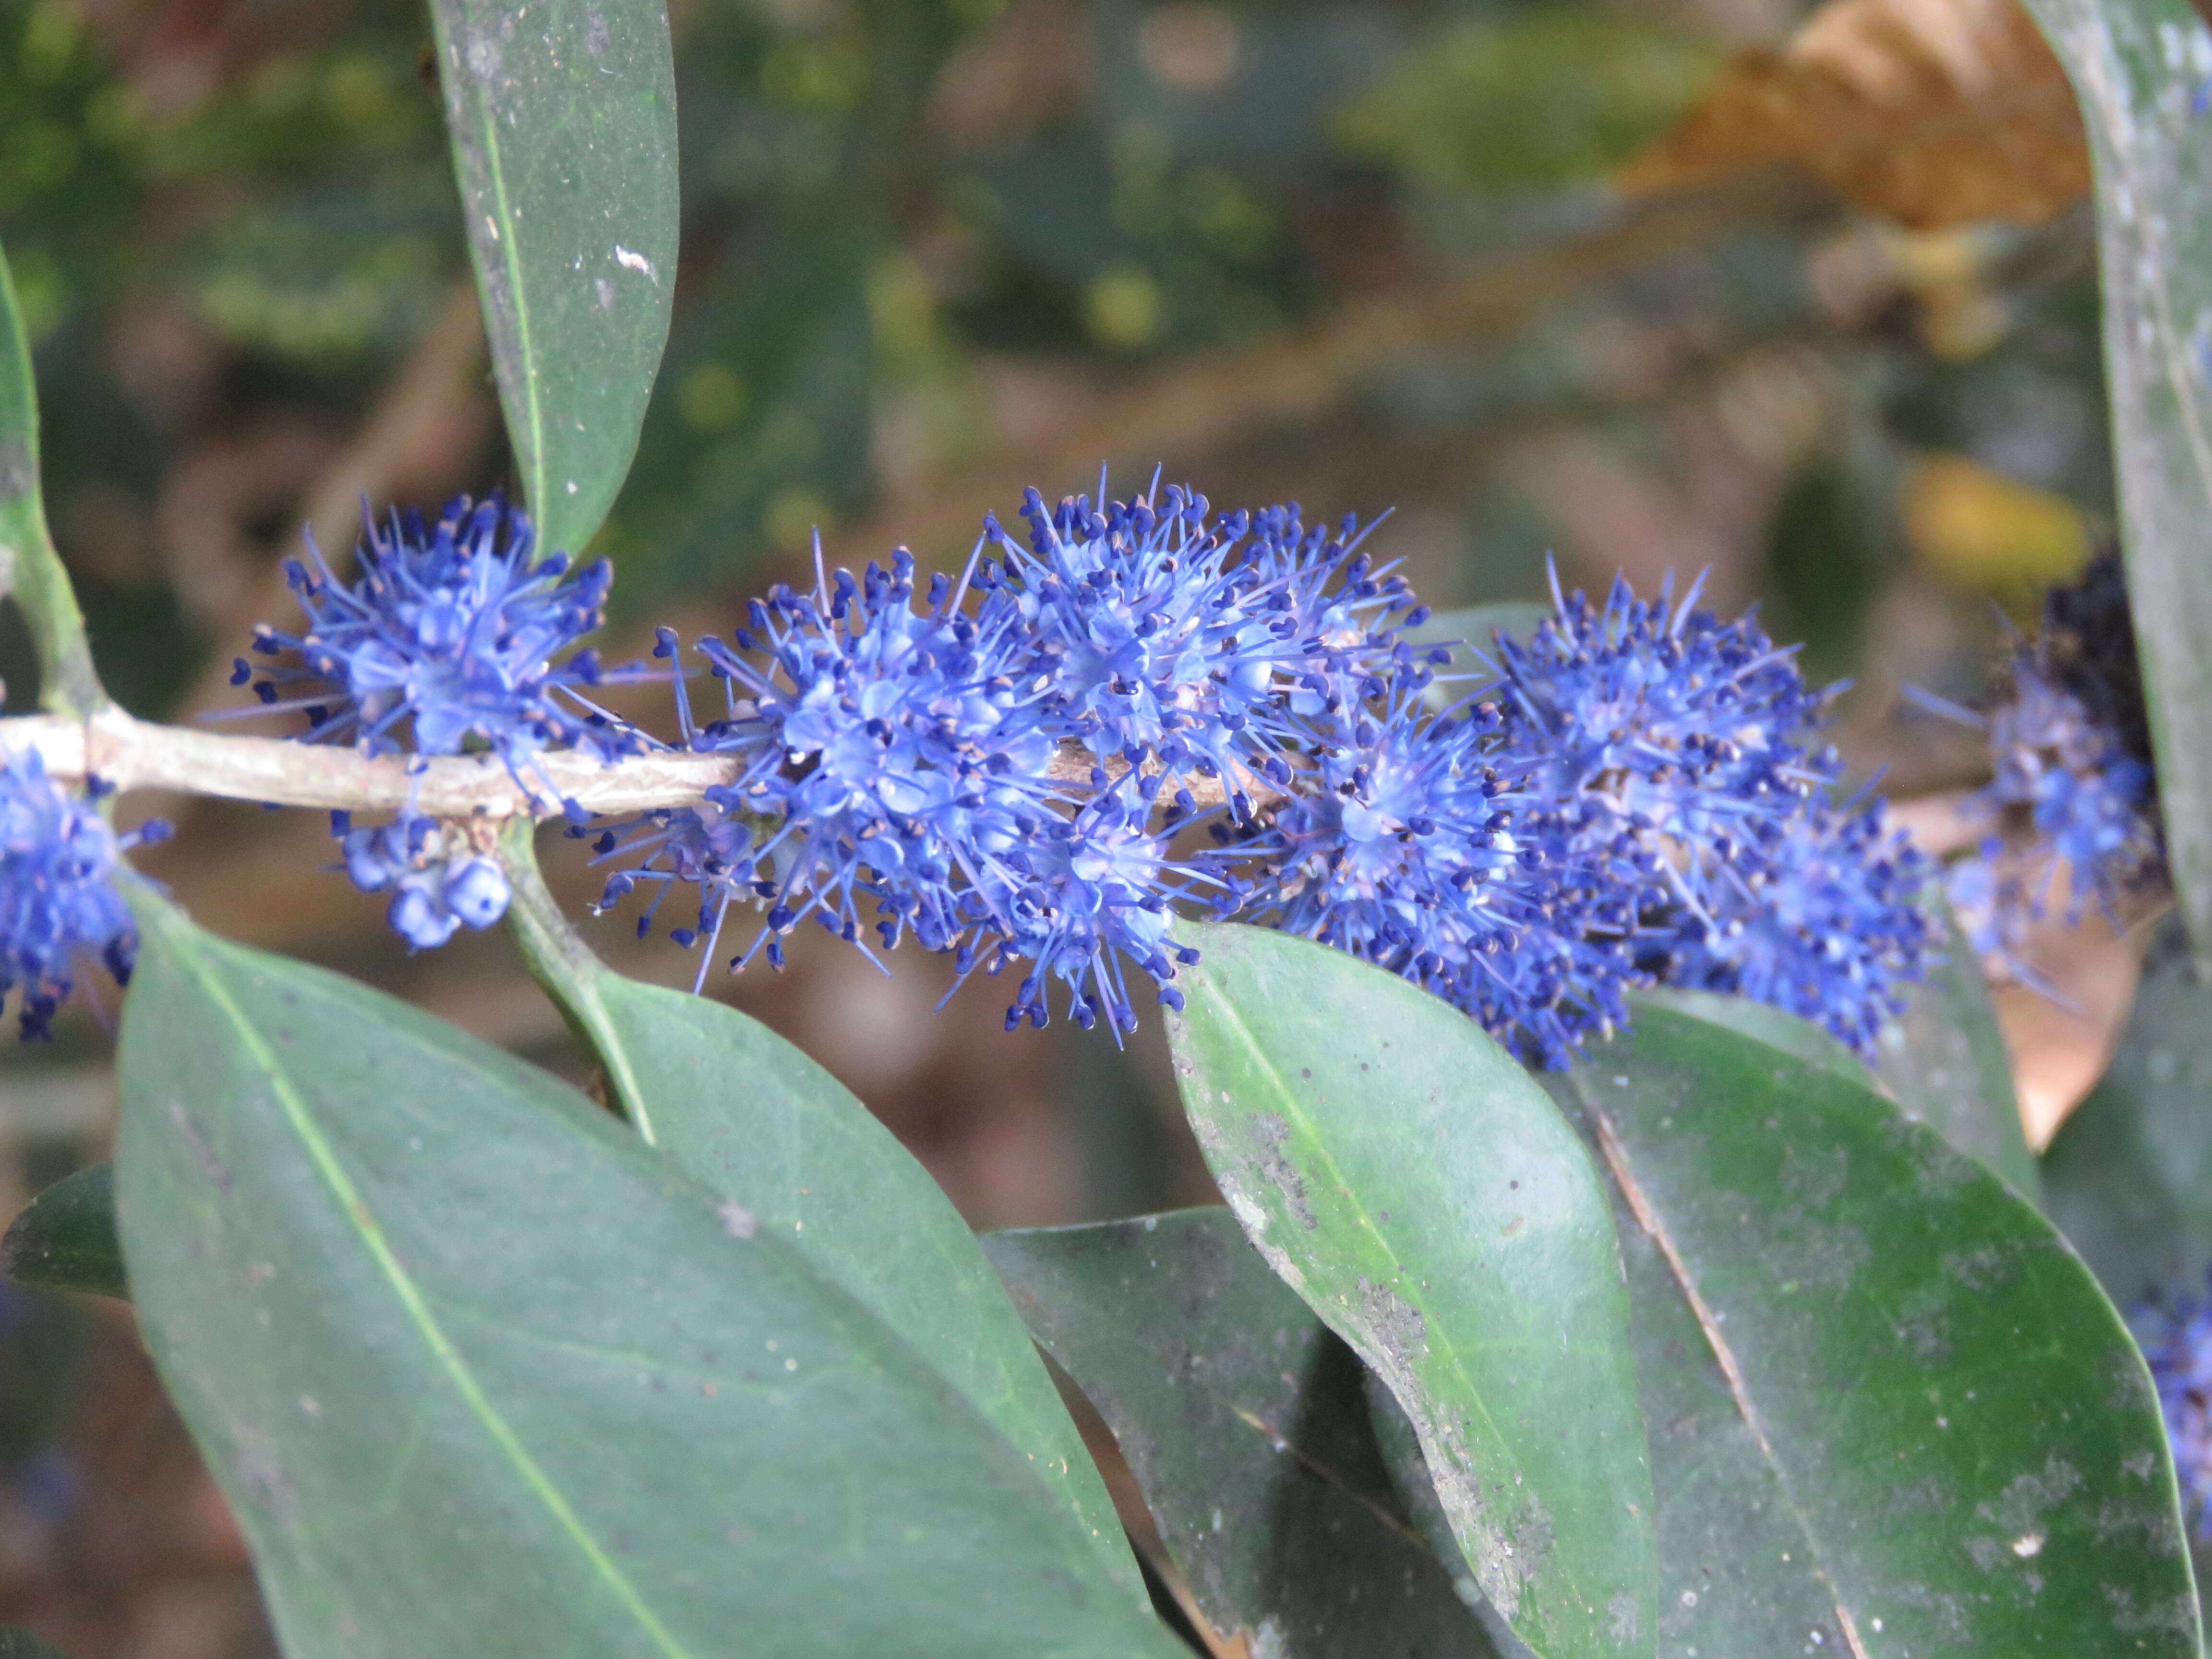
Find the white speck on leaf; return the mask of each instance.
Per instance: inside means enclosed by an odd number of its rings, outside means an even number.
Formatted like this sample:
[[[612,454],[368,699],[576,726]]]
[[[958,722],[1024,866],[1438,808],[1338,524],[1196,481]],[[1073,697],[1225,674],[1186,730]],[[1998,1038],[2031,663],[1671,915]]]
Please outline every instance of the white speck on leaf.
[[[657,274],[651,261],[644,255],[617,244],[612,248],[612,256],[620,266],[645,275],[657,283]]]
[[[757,1223],[752,1213],[733,1200],[727,1200],[720,1206],[718,1212],[726,1231],[733,1237],[749,1239],[755,1236]]]

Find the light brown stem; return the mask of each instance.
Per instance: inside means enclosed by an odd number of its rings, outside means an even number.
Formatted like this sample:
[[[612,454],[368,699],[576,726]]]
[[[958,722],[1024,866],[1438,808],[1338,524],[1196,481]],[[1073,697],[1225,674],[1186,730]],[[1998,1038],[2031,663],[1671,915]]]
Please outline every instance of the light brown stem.
[[[368,757],[353,749],[264,737],[206,732],[143,722],[112,706],[83,720],[43,715],[0,719],[0,750],[37,749],[50,775],[75,783],[92,775],[119,790],[155,789],[295,806],[387,811],[409,807],[437,818],[551,817],[571,799],[590,814],[617,816],[698,804],[708,789],[736,781],[744,763],[734,756],[659,750],[608,765],[585,753],[544,752],[522,769],[526,790],[493,754],[433,758],[413,763],[400,756]],[[1064,750],[1051,762],[1048,775],[1058,781],[1084,786],[1091,776],[1091,758],[1080,750]],[[1222,804],[1220,783],[1194,779],[1192,792],[1201,807]],[[1274,792],[1248,784],[1255,798],[1272,799]]]

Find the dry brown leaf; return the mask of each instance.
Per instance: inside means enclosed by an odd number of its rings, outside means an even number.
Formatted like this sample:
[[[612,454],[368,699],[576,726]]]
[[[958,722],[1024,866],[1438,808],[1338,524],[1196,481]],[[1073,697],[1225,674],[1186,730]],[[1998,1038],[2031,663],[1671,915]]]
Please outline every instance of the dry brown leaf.
[[[1921,230],[1997,218],[2027,224],[2049,219],[2088,191],[2091,167],[2079,116],[2064,73],[2019,0],[1826,0],[1783,51],[1748,50],[1733,57],[1695,108],[1620,174],[1622,189],[1638,193],[1698,184],[1763,167],[1792,163],[1814,173],[1860,206]]]

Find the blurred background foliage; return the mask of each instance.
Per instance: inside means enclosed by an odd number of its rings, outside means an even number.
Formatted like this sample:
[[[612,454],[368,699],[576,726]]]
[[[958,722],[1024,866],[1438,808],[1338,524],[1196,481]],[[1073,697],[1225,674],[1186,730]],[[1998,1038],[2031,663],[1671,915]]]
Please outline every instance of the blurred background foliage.
[[[675,0],[684,226],[672,337],[633,474],[598,548],[617,556],[617,650],[638,651],[652,623],[720,629],[821,530],[834,557],[854,564],[908,540],[926,565],[963,556],[982,511],[1092,488],[1103,464],[1123,494],[1161,466],[1226,505],[1294,497],[1318,515],[1396,510],[1381,543],[1437,605],[1540,595],[1548,551],[1570,584],[1705,571],[1722,605],[1755,601],[1818,678],[1851,678],[1838,737],[1941,845],[1945,793],[1977,782],[1973,734],[1899,710],[1900,683],[1972,701],[2004,625],[2082,562],[2113,514],[2086,167],[2063,81],[2008,0]],[[232,701],[222,672],[256,620],[289,614],[275,567],[307,526],[342,553],[359,506],[492,487],[507,466],[474,317],[422,10],[410,0],[0,0],[0,227],[38,342],[49,508],[110,685],[136,713],[190,720]],[[0,1291],[0,1608],[88,1658],[194,1659],[268,1651],[238,1544],[118,1312]],[[810,1048],[886,1118],[979,1225],[1082,1219],[1207,1198],[1149,1030],[1127,1054],[1064,1031],[1009,1039],[985,987],[933,1016],[942,964],[906,962],[891,978],[810,943],[786,975],[716,988]],[[337,876],[319,821],[202,803],[152,868],[211,927],[367,977],[550,1065],[577,1069],[558,1023],[495,935],[411,959]],[[0,1212],[100,1147],[111,1112],[102,1020],[82,1017],[51,1049],[0,1060]],[[2063,1008],[2013,1001],[2008,1027],[2042,1133],[2093,1077],[2134,971],[2127,946],[2092,939]],[[688,981],[689,962],[610,917],[593,933],[627,969]],[[0,608],[0,670],[19,708],[32,684],[19,628]],[[598,884],[573,853],[551,853],[580,907]]]

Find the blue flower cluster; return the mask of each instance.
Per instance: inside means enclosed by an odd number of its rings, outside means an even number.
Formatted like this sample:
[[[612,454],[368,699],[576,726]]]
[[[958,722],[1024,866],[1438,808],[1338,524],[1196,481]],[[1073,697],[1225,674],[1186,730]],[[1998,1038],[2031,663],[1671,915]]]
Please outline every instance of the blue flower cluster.
[[[1372,568],[1358,524],[1309,530],[1295,505],[1214,517],[1202,497],[1158,490],[1128,503],[1026,499],[1023,542],[990,519],[965,570],[918,593],[910,555],[857,576],[820,568],[811,592],[775,589],[733,635],[698,647],[725,690],[720,716],[702,724],[679,696],[685,742],[740,759],[741,775],[700,808],[658,812],[597,835],[599,857],[617,864],[601,908],[651,885],[643,933],[671,890],[697,890],[672,937],[714,952],[733,904],[757,905],[764,924],[729,963],[782,959],[781,939],[807,919],[871,951],[912,935],[968,973],[1020,971],[1007,1023],[1045,1023],[1047,986],[1064,982],[1074,1018],[1125,1030],[1136,1018],[1125,962],[1179,1004],[1169,921],[1178,903],[1304,934],[1386,967],[1461,1006],[1529,1060],[1558,1066],[1625,1018],[1626,988],[1665,980],[1765,997],[1869,1049],[1928,955],[1917,858],[1882,830],[1879,801],[1832,805],[1839,763],[1808,741],[1824,703],[1748,619],[1723,625],[1686,597],[1647,604],[1618,584],[1601,610],[1575,594],[1525,643],[1499,641],[1492,676],[1455,698],[1437,678],[1451,653],[1404,637],[1428,617],[1394,572]],[[1178,860],[1172,837],[1198,817],[1200,787],[1214,802],[1212,845]]]
[[[265,712],[303,712],[317,740],[355,743],[367,752],[454,755],[474,744],[496,752],[525,789],[522,770],[539,750],[559,746],[583,747],[610,761],[649,746],[633,728],[611,718],[585,694],[607,678],[592,650],[555,659],[601,624],[612,571],[605,559],[575,572],[561,552],[533,562],[534,532],[526,514],[495,496],[480,502],[459,496],[428,526],[416,512],[394,513],[383,528],[366,519],[358,582],[339,580],[310,541],[313,568],[288,560],[286,577],[307,619],[298,635],[264,625],[256,630],[252,648],[273,664],[257,672],[244,657],[234,660],[232,684],[252,684]]]
[[[1307,756],[1267,826],[1241,836],[1222,832],[1223,857],[1243,868],[1235,915],[1325,942],[1392,970],[1464,1009],[1528,1057],[1563,1066],[1589,1032],[1625,1019],[1624,989],[1635,981],[1632,908],[1602,889],[1589,860],[1574,857],[1565,819],[1511,737],[1497,703],[1462,699],[1432,713],[1425,705],[1433,679],[1425,664],[1356,689],[1304,722]]]
[[[1663,982],[1745,994],[1815,1020],[1864,1053],[1901,1006],[1903,985],[1923,973],[1929,949],[1918,856],[1882,830],[1880,801],[1832,805],[1839,762],[1808,744],[1824,703],[1747,617],[1726,624],[1667,592],[1649,604],[1617,581],[1602,608],[1554,588],[1555,611],[1526,641],[1497,640],[1494,678],[1474,694],[1432,714],[1425,675],[1405,671],[1358,685],[1304,731],[1307,762],[1264,833],[1230,840],[1230,853],[1255,861],[1241,916],[1298,932],[1395,969],[1468,1011],[1529,1060],[1564,1066],[1589,1036],[1620,1023],[1627,987]]]
[[[504,915],[511,897],[510,884],[497,861],[470,844],[461,827],[445,825],[425,815],[404,812],[386,825],[356,828],[348,812],[331,813],[331,832],[340,842],[343,867],[352,883],[364,893],[392,892],[386,917],[392,928],[416,951],[445,944],[464,923],[475,931],[490,927]]]
[[[1043,1025],[1054,1000],[1080,1024],[1131,1029],[1142,981],[1177,1006],[1177,907],[1295,931],[1389,968],[1462,1007],[1528,1059],[1558,1066],[1625,1018],[1627,988],[1664,981],[1745,993],[1806,1015],[1866,1051],[1927,957],[1917,858],[1883,830],[1879,800],[1834,804],[1840,763],[1813,741],[1825,702],[1747,617],[1726,623],[1668,590],[1649,603],[1618,582],[1601,606],[1555,591],[1556,614],[1474,675],[1446,673],[1451,650],[1408,639],[1429,617],[1395,571],[1373,564],[1357,520],[1310,526],[1295,504],[1216,515],[1205,498],[1172,487],[1110,501],[1025,495],[1019,538],[990,517],[963,570],[921,581],[904,548],[858,575],[817,562],[808,591],[780,586],[750,605],[744,626],[695,647],[721,694],[695,712],[670,629],[654,648],[674,685],[683,744],[732,757],[735,775],[698,804],[587,830],[610,875],[599,908],[648,890],[641,936],[680,891],[670,937],[700,953],[702,984],[738,906],[759,916],[726,964],[782,963],[788,934],[810,921],[873,956],[911,936],[968,975],[1013,976],[1006,1023]],[[521,515],[461,500],[431,529],[402,517],[363,550],[360,584],[295,572],[310,626],[298,636],[264,629],[259,648],[302,660],[258,682],[265,702],[308,710],[315,736],[436,754],[481,744],[520,769],[546,746],[578,744],[610,760],[653,744],[581,696],[604,676],[587,651],[559,659],[600,617],[605,564],[573,576],[557,558],[532,566]],[[411,811],[375,830],[336,825],[355,882],[392,895],[392,925],[417,948],[497,918],[507,896],[495,865]],[[1205,819],[1212,846],[1178,839]],[[280,699],[295,678],[322,688]]]
[[[1976,950],[2017,978],[2036,982],[2021,950],[2030,927],[2056,910],[2072,926],[2094,905],[2118,925],[2133,900],[2165,880],[2164,855],[2132,637],[2117,556],[2107,553],[2093,562],[2080,581],[2051,592],[2039,635],[2015,644],[1999,698],[1985,719],[1970,715],[1989,732],[1994,776],[1967,801],[1966,811],[1986,828],[1975,853],[1954,863],[1946,873],[1948,897]]]
[[[731,903],[748,897],[765,910],[764,926],[729,964],[782,960],[781,937],[808,919],[866,950],[894,946],[909,931],[925,948],[953,955],[958,975],[1019,973],[1006,1021],[1044,1024],[1051,981],[1064,984],[1072,1018],[1125,1031],[1136,1021],[1125,962],[1149,976],[1173,1006],[1175,966],[1190,957],[1168,939],[1174,900],[1229,889],[1222,876],[1170,857],[1170,830],[1197,811],[1194,782],[1217,783],[1233,817],[1251,820],[1256,778],[1291,778],[1294,710],[1394,658],[1397,624],[1421,616],[1401,579],[1370,566],[1350,521],[1334,533],[1305,527],[1295,507],[1212,520],[1206,499],[1174,489],[1127,503],[1024,501],[1025,545],[990,520],[958,580],[939,574],[920,597],[907,551],[859,576],[821,568],[809,593],[781,586],[751,606],[747,626],[698,647],[725,690],[722,717],[700,726],[684,699],[679,713],[690,747],[738,757],[743,770],[701,808],[656,814],[599,836],[599,856],[624,860],[602,900],[611,905],[640,884],[696,884],[702,903],[672,936],[714,952]]]
[[[136,957],[137,932],[114,883],[125,868],[120,855],[136,845],[166,840],[169,828],[157,820],[118,837],[88,796],[68,793],[49,776],[36,750],[0,753],[0,1000],[19,989],[18,1026],[25,1040],[46,1037],[59,1006],[73,990],[80,957],[96,955],[119,985],[127,983]]]
[[[2152,1301],[2133,1310],[2129,1322],[2148,1363],[2165,1420],[2185,1512],[2195,1514],[2197,1537],[2212,1542],[2212,1303],[2191,1295],[2169,1301]]]
[[[1645,981],[1745,994],[1817,1022],[1865,1054],[1928,964],[1929,929],[1917,901],[1927,870],[1900,834],[1886,834],[1879,797],[1840,807],[1832,799],[1843,769],[1833,750],[1815,742],[1827,698],[1806,685],[1790,650],[1777,649],[1749,615],[1726,623],[1698,606],[1698,587],[1675,601],[1669,584],[1650,603],[1617,580],[1601,610],[1580,594],[1561,596],[1553,580],[1555,611],[1523,645],[1500,640],[1499,666],[1513,748],[1559,835],[1558,861],[1609,898],[1602,927],[1626,932]]]

